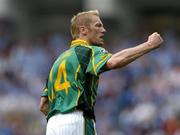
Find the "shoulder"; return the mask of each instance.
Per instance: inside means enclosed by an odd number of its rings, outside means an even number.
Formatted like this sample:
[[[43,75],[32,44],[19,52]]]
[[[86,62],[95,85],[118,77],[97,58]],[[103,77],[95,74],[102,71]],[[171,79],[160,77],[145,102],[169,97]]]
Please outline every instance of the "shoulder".
[[[79,54],[86,54],[89,53],[87,54],[91,53],[92,47],[93,46],[83,46],[79,45],[81,46],[77,46],[74,48],[76,53]]]
[[[94,53],[103,54],[108,54],[108,52],[105,48],[97,46],[92,46],[92,51],[93,49]]]

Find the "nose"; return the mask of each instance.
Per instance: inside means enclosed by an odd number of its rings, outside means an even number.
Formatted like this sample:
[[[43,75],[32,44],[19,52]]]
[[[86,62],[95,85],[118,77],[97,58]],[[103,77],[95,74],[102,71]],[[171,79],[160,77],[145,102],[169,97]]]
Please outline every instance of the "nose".
[[[102,32],[105,33],[106,32],[106,28],[105,30],[104,26]]]

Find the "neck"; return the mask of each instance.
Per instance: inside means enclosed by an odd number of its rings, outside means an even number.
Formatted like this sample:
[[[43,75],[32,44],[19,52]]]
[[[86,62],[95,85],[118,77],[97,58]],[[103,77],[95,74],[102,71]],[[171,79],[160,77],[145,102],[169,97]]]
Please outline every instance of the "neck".
[[[83,36],[82,38],[81,36],[78,38],[76,39],[84,40],[90,44],[89,39],[88,38]]]

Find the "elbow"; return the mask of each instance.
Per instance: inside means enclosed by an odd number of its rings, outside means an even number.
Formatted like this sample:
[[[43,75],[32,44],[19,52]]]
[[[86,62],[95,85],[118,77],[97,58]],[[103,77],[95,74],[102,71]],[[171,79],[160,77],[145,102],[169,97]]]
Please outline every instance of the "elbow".
[[[39,111],[44,112],[44,108],[40,103],[39,107]]]
[[[40,104],[39,109],[45,116],[48,114],[48,105],[41,106]]]
[[[106,66],[108,69],[116,69],[117,67],[117,62],[116,61],[113,57],[111,58],[107,61]]]
[[[47,115],[49,106],[48,98],[46,97],[42,97],[40,101],[39,108],[40,111],[45,115]]]
[[[128,64],[127,60],[128,59],[123,57],[116,59],[118,58],[113,58],[113,57],[109,59],[107,63],[108,64],[106,64],[108,69],[115,69],[120,68]]]
[[[41,104],[39,106],[39,111],[43,113],[45,112],[45,105]]]

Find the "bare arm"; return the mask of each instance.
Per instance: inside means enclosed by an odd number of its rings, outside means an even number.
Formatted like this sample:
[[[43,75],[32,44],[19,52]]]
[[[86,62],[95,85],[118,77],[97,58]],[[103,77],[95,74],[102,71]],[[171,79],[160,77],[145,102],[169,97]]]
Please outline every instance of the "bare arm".
[[[42,113],[46,116],[48,113],[49,102],[48,97],[41,97],[40,102],[39,108]]]
[[[122,67],[130,63],[138,58],[151,51],[159,47],[160,47],[160,45],[163,41],[163,40],[159,34],[155,32],[154,34],[153,32],[153,34],[149,36],[148,41],[139,45],[135,47],[129,48],[116,53],[112,55],[112,56],[108,61],[106,64],[106,67],[109,69],[113,69]]]

